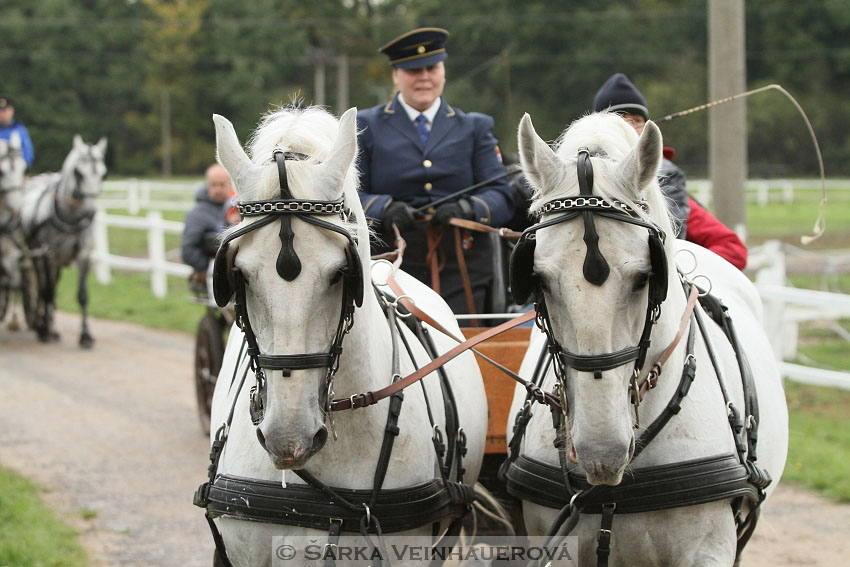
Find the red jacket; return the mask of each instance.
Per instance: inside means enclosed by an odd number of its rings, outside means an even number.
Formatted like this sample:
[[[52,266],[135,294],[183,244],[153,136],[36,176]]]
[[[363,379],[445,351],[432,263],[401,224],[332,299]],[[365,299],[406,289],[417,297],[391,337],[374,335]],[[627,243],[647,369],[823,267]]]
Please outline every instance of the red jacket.
[[[747,249],[745,245],[737,235],[691,197],[689,197],[690,211],[687,220],[687,226],[686,239],[712,251],[722,257],[741,270],[745,268],[747,261]]]

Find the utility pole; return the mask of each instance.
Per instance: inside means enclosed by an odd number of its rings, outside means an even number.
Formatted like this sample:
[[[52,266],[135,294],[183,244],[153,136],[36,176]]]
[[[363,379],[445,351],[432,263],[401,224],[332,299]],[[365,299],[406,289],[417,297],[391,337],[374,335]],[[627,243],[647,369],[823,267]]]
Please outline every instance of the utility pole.
[[[169,178],[172,174],[171,126],[170,94],[167,86],[161,86],[161,126],[162,148],[162,175]]]
[[[349,57],[346,53],[336,56],[337,66],[337,111],[340,115],[346,111],[349,107]]]
[[[746,199],[745,186],[747,178],[747,140],[746,103],[743,99],[709,109],[709,171],[712,184],[713,208],[717,217],[745,240],[746,234]],[[709,100],[715,100],[746,91],[745,34],[745,0],[708,0],[709,45]]]

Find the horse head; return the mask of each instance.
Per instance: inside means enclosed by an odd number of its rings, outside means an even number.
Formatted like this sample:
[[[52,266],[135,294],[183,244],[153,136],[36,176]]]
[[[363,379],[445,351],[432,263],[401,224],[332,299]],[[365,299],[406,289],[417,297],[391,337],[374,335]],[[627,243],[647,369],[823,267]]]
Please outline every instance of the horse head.
[[[215,298],[222,304],[235,294],[238,316],[250,348],[255,343],[254,361],[258,368],[256,394],[252,398],[252,413],[259,442],[278,469],[302,468],[327,440],[326,411],[333,374],[354,303],[362,302],[364,265],[361,258],[368,257],[368,229],[356,191],[356,109],[349,109],[339,120],[319,108],[298,109],[286,108],[267,115],[254,133],[248,152],[243,151],[231,122],[215,114],[218,160],[230,172],[245,220],[224,235],[214,269]]]
[[[22,151],[22,143],[19,133],[14,131],[8,140],[0,140],[0,199],[7,207],[16,212],[20,210],[21,189],[23,185],[26,166]]]
[[[567,403],[567,433],[569,458],[583,467],[591,484],[618,484],[635,451],[634,418],[630,400],[630,387],[645,326],[652,327],[650,305],[666,293],[668,269],[663,234],[671,235],[670,219],[655,177],[661,160],[661,131],[650,121],[640,138],[625,121],[611,113],[593,114],[577,121],[561,136],[554,151],[537,134],[528,115],[524,116],[519,125],[519,149],[523,168],[535,191],[530,211],[542,219],[519,244],[511,265],[516,289],[534,291],[548,330],[550,345],[557,347],[556,363]]]
[[[100,195],[102,182],[107,172],[105,164],[105,157],[107,146],[107,140],[104,136],[95,144],[86,144],[78,133],[73,139],[72,149],[66,157],[61,170],[62,190],[66,197],[72,199],[75,207],[85,210],[94,208],[95,199]]]

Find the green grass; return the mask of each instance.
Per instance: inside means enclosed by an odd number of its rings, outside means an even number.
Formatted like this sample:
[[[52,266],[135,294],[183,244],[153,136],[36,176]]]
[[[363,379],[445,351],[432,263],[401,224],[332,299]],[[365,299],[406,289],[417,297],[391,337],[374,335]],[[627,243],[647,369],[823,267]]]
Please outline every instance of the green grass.
[[[73,528],[59,521],[49,509],[42,503],[40,495],[42,491],[38,486],[0,466],[0,567],[82,567],[88,564],[87,557],[77,538],[78,534]]]
[[[771,239],[777,239],[800,247],[800,236],[812,234],[812,229],[819,213],[819,195],[810,194],[794,200],[792,204],[772,203],[764,207],[751,203],[747,208],[748,245],[753,246]],[[850,240],[850,198],[832,191],[825,209],[826,231],[822,237],[809,245],[808,249],[822,249],[847,247]]]
[[[850,429],[847,425],[850,414],[850,392],[829,388],[805,385],[787,381],[785,387],[789,410],[789,452],[783,479],[818,491],[827,497],[843,502],[850,502]]]
[[[112,271],[112,283],[105,285],[99,284],[91,272],[88,277],[89,303],[89,314],[93,317],[131,322],[153,328],[174,330],[194,334],[198,323],[204,312],[204,307],[190,301],[187,280],[177,277],[168,277],[168,296],[161,299],[154,296],[151,291],[149,274]],[[75,267],[64,269],[57,288],[57,305],[60,310],[77,313],[79,309],[76,298],[77,284],[77,272]],[[92,333],[97,340],[97,329],[93,328]]]

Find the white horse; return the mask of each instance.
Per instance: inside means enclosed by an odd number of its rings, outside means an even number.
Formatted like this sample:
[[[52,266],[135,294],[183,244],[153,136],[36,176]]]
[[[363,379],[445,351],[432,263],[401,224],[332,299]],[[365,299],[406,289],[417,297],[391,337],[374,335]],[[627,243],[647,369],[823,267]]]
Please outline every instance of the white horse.
[[[611,499],[620,506],[601,505],[579,514],[582,498],[636,482],[649,471],[659,474],[665,465],[729,454],[729,471],[739,466],[747,449],[746,429],[740,434],[744,449],[739,453],[728,421],[727,406],[704,339],[697,327],[681,323],[688,301],[674,263],[677,247],[665,203],[656,181],[662,146],[659,128],[649,121],[640,139],[629,125],[611,112],[583,117],[566,130],[553,150],[537,135],[527,114],[519,124],[519,146],[522,166],[535,190],[531,210],[541,216],[534,245],[512,261],[516,285],[532,288],[536,280],[538,301],[542,300],[551,337],[539,332],[533,338],[520,373],[530,378],[546,343],[553,343],[562,354],[552,364],[562,372],[566,413],[558,451],[552,413],[545,407],[534,406],[520,443],[517,462],[535,470],[556,470],[555,481],[564,486],[562,467],[570,470],[572,482],[585,478],[584,491],[559,515],[579,538],[579,565],[591,565],[598,545],[603,555],[611,537],[611,565],[648,566],[732,565],[736,560],[736,527],[731,498],[666,509],[681,496],[643,482],[640,489]],[[678,259],[690,278],[702,273],[729,309],[743,350],[753,371],[760,410],[757,424],[748,418],[736,355],[719,326],[701,314],[730,401],[745,425],[758,427],[757,466],[773,479],[761,496],[766,498],[780,480],[787,453],[787,410],[777,364],[761,325],[758,295],[746,278],[731,265],[699,247],[684,244],[695,256],[680,253]],[[562,489],[523,498],[524,519],[529,534],[547,534],[569,495]],[[671,350],[655,388],[639,394],[640,407],[633,407],[632,382],[644,326],[651,330],[651,342],[635,383],[639,386],[682,327],[684,336]],[[697,371],[689,391],[654,440],[642,437],[687,380],[685,371],[691,334]],[[519,466],[507,471],[513,492],[528,495]],[[526,390],[517,388],[511,412],[516,416],[526,401]],[[551,391],[559,381],[551,368],[543,379],[543,389]],[[663,299],[658,319],[647,307],[650,296]],[[655,228],[667,235],[664,245],[649,243]],[[706,488],[690,484],[691,498]],[[665,489],[679,481],[662,476]],[[742,514],[747,513],[753,501],[744,498]],[[649,494],[642,510],[634,500]],[[719,479],[717,469],[708,476]]]
[[[56,287],[61,269],[75,260],[78,270],[78,284],[77,299],[81,309],[82,319],[79,343],[82,348],[90,348],[94,341],[88,330],[87,319],[88,294],[86,280],[89,268],[93,218],[96,212],[96,203],[106,171],[104,160],[107,147],[107,138],[101,138],[97,144],[86,144],[79,135],[74,135],[72,148],[64,161],[60,172],[43,174],[28,180],[25,186],[25,197],[21,212],[22,225],[30,250],[37,255],[34,259],[38,276],[39,293],[37,311],[35,315],[35,329],[42,342],[58,340],[59,336],[53,327]]]
[[[13,132],[9,140],[0,140],[0,268],[2,272],[0,284],[5,290],[18,288],[20,284],[20,271],[18,265],[21,255],[21,241],[17,235],[18,231],[26,165],[22,151],[22,144],[20,136],[17,132]],[[4,297],[8,291],[3,291]]]
[[[217,301],[226,301],[233,291],[243,301],[242,328],[233,326],[213,399],[211,441],[227,437],[217,468],[218,486],[232,486],[232,478],[253,479],[275,489],[285,498],[306,486],[298,475],[308,473],[338,493],[352,489],[369,492],[373,490],[390,408],[390,399],[356,410],[326,412],[330,398],[349,400],[361,393],[377,391],[416,369],[401,339],[409,344],[418,368],[431,360],[405,324],[394,337],[384,311],[387,305],[370,282],[369,231],[357,194],[356,155],[356,108],[346,112],[339,121],[320,108],[283,109],[266,116],[254,134],[246,155],[229,120],[215,115],[218,159],[231,175],[246,218],[226,236],[215,267]],[[444,395],[436,372],[405,391],[391,457],[380,489],[397,490],[442,481],[433,441],[435,430],[444,435],[455,417],[466,438],[463,484],[475,483],[482,461],[486,433],[487,405],[480,372],[471,354],[465,353],[444,366],[459,413],[454,417],[444,410]],[[309,536],[328,543],[331,518],[340,514],[325,512],[318,526],[304,526],[304,515],[318,510],[314,504],[292,504],[288,524],[243,521],[250,508],[216,511],[227,557],[235,565],[258,567],[271,564],[273,536],[297,546]],[[458,337],[460,332],[447,305],[435,292],[400,271],[395,277],[407,296]],[[341,202],[332,214],[272,215],[262,213],[309,201],[321,201],[320,208]],[[399,533],[431,536],[432,525],[426,510],[410,505],[407,512],[415,527]],[[259,383],[243,348],[246,338],[256,337],[261,388],[252,406],[249,385]],[[354,514],[372,530],[377,518],[386,533],[392,520],[358,503]],[[317,360],[334,348],[328,345],[343,346],[335,376],[325,362],[300,366],[294,359]],[[432,329],[429,333],[440,354],[456,344]],[[341,540],[351,545],[364,545],[366,540],[348,525]],[[252,425],[252,414],[261,399],[263,416],[258,426]],[[362,285],[362,305],[355,309],[350,300]],[[258,502],[246,493],[244,503],[255,509]],[[455,478],[459,459],[454,457],[449,476]],[[457,447],[455,438],[443,439],[451,447]],[[340,312],[351,307],[351,321]],[[239,383],[247,371],[247,384]],[[280,505],[279,515],[290,509]]]

